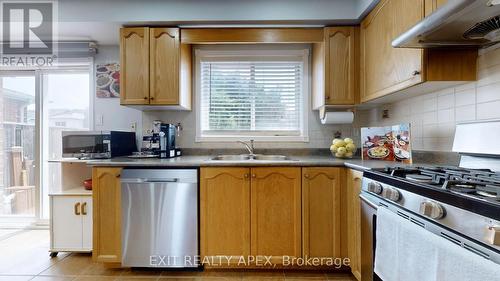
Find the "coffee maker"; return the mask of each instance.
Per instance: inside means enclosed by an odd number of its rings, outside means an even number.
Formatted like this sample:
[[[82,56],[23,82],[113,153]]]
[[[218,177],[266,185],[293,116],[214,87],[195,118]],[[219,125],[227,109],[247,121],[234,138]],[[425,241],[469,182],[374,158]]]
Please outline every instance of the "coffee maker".
[[[162,123],[158,134],[159,140],[159,158],[172,158],[177,156],[176,151],[175,141],[176,135],[176,126],[172,124]]]

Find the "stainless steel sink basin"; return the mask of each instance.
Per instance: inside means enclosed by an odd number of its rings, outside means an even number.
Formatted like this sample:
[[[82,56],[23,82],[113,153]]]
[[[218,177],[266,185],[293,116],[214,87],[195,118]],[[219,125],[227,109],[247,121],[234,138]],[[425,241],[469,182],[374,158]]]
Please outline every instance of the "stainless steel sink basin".
[[[243,154],[241,155],[219,155],[212,158],[210,159],[212,160],[225,161],[243,161],[252,160],[271,161],[280,161],[289,160],[288,156],[282,155],[266,155],[262,154],[254,155]]]
[[[237,161],[250,160],[252,156],[248,155],[219,155],[212,158],[211,159],[211,160],[228,161]]]
[[[289,160],[289,158],[287,156],[283,155],[266,155],[260,154],[262,155],[255,155],[254,159],[257,160],[274,161],[280,161]]]

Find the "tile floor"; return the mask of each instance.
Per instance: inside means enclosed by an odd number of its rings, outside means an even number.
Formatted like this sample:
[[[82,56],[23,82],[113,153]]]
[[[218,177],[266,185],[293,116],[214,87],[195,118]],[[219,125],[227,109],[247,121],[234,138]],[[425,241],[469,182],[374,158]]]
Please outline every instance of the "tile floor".
[[[135,269],[112,269],[106,268],[100,264],[92,262],[90,254],[71,254],[61,253],[55,258],[50,258],[48,254],[49,242],[49,234],[47,230],[28,230],[0,240],[0,281],[22,281],[27,280],[50,281],[65,281],[69,280],[80,281],[109,281],[113,280],[150,281],[156,280],[167,281],[201,281],[224,280],[261,280],[274,281],[323,280],[350,281],[356,280],[350,274],[343,272],[334,273],[330,272],[284,271],[272,271],[214,270],[201,272],[185,271],[175,271]]]

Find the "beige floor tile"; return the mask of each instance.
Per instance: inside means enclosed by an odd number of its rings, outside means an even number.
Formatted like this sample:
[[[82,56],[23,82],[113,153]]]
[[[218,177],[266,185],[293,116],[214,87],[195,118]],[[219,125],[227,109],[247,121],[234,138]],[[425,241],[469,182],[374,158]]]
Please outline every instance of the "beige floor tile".
[[[115,281],[119,278],[116,277],[102,276],[77,276],[76,278],[71,281]]]
[[[117,281],[154,281],[158,280],[159,277],[120,277],[115,280]]]
[[[123,278],[130,277],[158,277],[162,274],[162,270],[160,269],[144,269],[128,268],[123,271],[121,275]]]
[[[189,278],[200,277],[204,276],[205,273],[202,271],[191,271],[171,270],[164,270],[163,272],[162,270],[161,277],[162,279],[167,277],[172,278]]]
[[[68,255],[62,254],[55,258],[51,259],[48,252],[49,246],[49,230],[30,230],[21,232],[4,240],[0,241],[0,251],[3,255],[0,255],[0,275],[4,274],[17,275],[36,275],[65,258]]]
[[[0,276],[0,281],[25,281],[30,280],[36,276],[19,276],[9,275],[7,276]]]
[[[74,277],[70,277],[54,276],[53,276],[37,276],[30,280],[37,281],[71,281],[75,278]]]
[[[61,261],[53,265],[46,270],[40,273],[40,275],[61,276],[69,276],[82,275],[88,268],[92,266],[91,255],[89,254],[72,254]]]
[[[283,270],[245,270],[243,273],[243,279],[246,280],[252,280],[267,279],[271,278],[276,279],[284,279],[285,275]]]
[[[101,263],[92,263],[81,272],[81,275],[104,276],[118,276],[123,274],[127,269],[114,268],[110,268],[106,267]]]

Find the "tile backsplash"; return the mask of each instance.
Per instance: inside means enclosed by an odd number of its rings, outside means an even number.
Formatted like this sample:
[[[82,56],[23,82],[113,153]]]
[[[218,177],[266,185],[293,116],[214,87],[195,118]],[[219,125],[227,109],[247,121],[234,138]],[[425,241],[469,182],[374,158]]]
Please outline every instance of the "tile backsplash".
[[[418,150],[443,151],[451,151],[452,147],[456,124],[462,122],[481,120],[500,119],[500,47],[480,53],[478,60],[478,81],[461,85],[403,100],[368,110],[358,112],[358,122],[363,126],[378,126],[396,124],[404,122],[411,122],[413,149]],[[389,118],[382,118],[383,109],[389,111]]]

